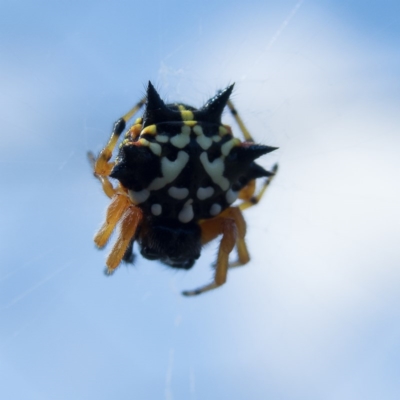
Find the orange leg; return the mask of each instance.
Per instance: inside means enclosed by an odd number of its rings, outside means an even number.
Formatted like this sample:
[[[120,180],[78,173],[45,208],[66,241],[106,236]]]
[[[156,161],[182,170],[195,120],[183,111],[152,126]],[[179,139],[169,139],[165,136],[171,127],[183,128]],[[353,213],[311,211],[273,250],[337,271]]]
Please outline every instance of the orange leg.
[[[120,194],[118,194],[113,197],[111,202],[107,210],[106,219],[104,223],[98,232],[95,236],[94,240],[96,245],[100,248],[105,246],[111,234],[124,213],[129,207],[132,204],[127,196]]]
[[[112,155],[120,136],[125,129],[127,123],[133,116],[145,103],[146,99],[142,98],[131,110],[118,120],[115,124],[109,141],[97,158],[89,151],[88,158],[93,170],[94,176],[101,182],[103,190],[108,197],[112,199],[107,211],[106,220],[95,236],[94,240],[96,245],[100,248],[104,247],[108,241],[117,224],[120,223],[120,233],[110,253],[106,262],[107,266],[107,273],[112,273],[120,263],[128,247],[132,244],[132,240],[139,224],[142,218],[142,214],[141,210],[133,205],[127,195],[127,190],[120,185],[115,189],[108,178],[115,163],[110,161]],[[136,134],[140,131],[141,125],[136,124],[128,130],[127,135],[132,135]]]
[[[189,296],[197,295],[216,288],[222,285],[226,282],[228,268],[246,264],[249,260],[249,256],[244,239],[246,231],[246,225],[240,210],[236,207],[230,207],[219,216],[212,219],[206,220],[201,223],[202,235],[202,244],[206,244],[218,236],[222,234],[222,238],[220,244],[216,264],[215,274],[213,282],[197,289],[183,292],[184,295]],[[229,265],[229,256],[236,244],[237,247],[239,259],[236,263]]]
[[[247,201],[251,199],[253,197],[256,187],[256,180],[251,180],[247,185],[240,190],[238,197],[239,199]]]
[[[229,264],[229,268],[231,268],[244,265],[250,261],[250,257],[248,251],[245,241],[246,229],[246,224],[243,215],[238,207],[231,207],[226,210],[226,214],[233,218],[235,222],[237,229],[238,233],[237,237],[236,246],[238,256],[238,260],[236,262]]]
[[[202,231],[205,232],[205,237],[208,242],[211,236],[222,234],[222,238],[220,244],[217,259],[214,281],[204,286],[194,290],[186,291],[182,292],[183,295],[190,296],[197,295],[216,288],[224,284],[227,278],[229,255],[233,249],[237,238],[237,228],[234,220],[227,218],[217,217],[211,220],[207,220],[207,226],[203,225],[202,226]],[[210,228],[208,232],[203,231],[203,226],[204,226],[204,229]]]
[[[133,108],[115,123],[111,136],[107,144],[96,159],[92,152],[88,152],[88,158],[93,169],[95,177],[99,179],[106,195],[111,198],[116,192],[108,178],[115,163],[110,161],[112,154],[122,132],[124,131],[126,124],[133,116],[145,103],[146,99],[144,98],[136,104]]]
[[[134,236],[139,225],[143,217],[142,212],[139,208],[131,204],[125,211],[121,219],[120,227],[120,231],[117,239],[108,257],[106,262],[107,268],[107,274],[111,274],[118,266],[121,262],[124,255],[131,241]]]
[[[145,103],[145,98],[139,102],[126,114],[115,123],[110,139],[106,146],[100,153],[95,163],[95,173],[98,175],[104,176],[104,175],[108,176],[110,173],[114,164],[114,163],[108,161],[112,158],[112,153],[116,145],[121,134],[125,130],[126,124],[133,116]]]
[[[111,198],[117,193],[107,176],[98,175],[95,171],[95,166],[96,160],[94,155],[92,152],[88,152],[87,156],[88,156],[89,163],[91,164],[93,171],[93,175],[99,180],[102,185],[103,190],[106,195],[110,198]]]
[[[257,204],[261,199],[275,176],[278,169],[278,164],[275,164],[272,170],[274,175],[270,176],[271,177],[266,178],[258,194],[254,195],[255,189],[255,181],[253,180],[248,183],[239,193],[239,199],[245,200],[238,206],[240,210],[244,210],[253,206]]]

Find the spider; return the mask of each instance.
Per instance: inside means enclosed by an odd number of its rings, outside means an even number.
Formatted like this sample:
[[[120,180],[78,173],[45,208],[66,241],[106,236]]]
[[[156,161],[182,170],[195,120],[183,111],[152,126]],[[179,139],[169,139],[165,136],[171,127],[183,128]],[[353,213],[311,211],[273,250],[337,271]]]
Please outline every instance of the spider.
[[[229,99],[234,85],[220,91],[199,109],[181,103],[165,104],[150,81],[146,95],[126,114],[115,123],[110,139],[96,159],[92,153],[88,153],[96,178],[101,182],[104,193],[111,199],[104,222],[94,239],[98,248],[104,247],[118,224],[119,234],[106,262],[108,274],[112,274],[122,261],[133,262],[133,243],[137,242],[143,257],[150,260],[158,260],[172,268],[189,269],[200,256],[202,246],[222,235],[217,256],[213,281],[196,289],[182,292],[186,296],[197,295],[221,286],[226,282],[228,269],[248,263],[250,258],[245,241],[246,224],[241,211],[258,203],[277,171],[277,164],[270,173],[253,161],[259,157],[278,148],[255,143]],[[246,141],[235,138],[230,127],[221,123],[221,116],[225,106],[229,108]],[[127,122],[145,105],[144,114],[127,129],[114,162],[110,161],[120,136],[125,129]],[[229,256],[236,245],[238,260],[229,264]],[[255,182],[257,178],[266,178],[257,194]],[[109,178],[114,178],[119,182],[114,187]],[[232,206],[239,198],[240,204]]]

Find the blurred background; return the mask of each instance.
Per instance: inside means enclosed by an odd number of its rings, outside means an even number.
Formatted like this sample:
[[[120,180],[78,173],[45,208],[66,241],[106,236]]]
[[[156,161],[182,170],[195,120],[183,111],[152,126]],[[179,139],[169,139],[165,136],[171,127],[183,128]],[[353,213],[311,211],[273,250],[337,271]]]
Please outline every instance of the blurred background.
[[[279,1],[94,1],[64,2],[3,0],[0,5],[0,95],[1,148],[0,245],[0,398],[5,399],[288,399],[398,399],[400,388],[399,193],[400,107],[400,5],[398,1],[288,0]],[[142,97],[149,78],[165,99],[200,106],[218,90],[236,81],[233,101],[256,140],[281,149],[259,160],[266,169],[278,161],[281,169],[260,205],[246,211],[251,264],[230,272],[226,286],[195,298],[185,298],[179,293],[211,281],[217,244],[207,247],[191,272],[178,272],[137,256],[135,266],[123,266],[110,278],[103,275],[106,252],[94,249],[93,236],[103,220],[108,201],[91,172],[86,156],[88,149],[98,153],[107,141],[114,122]],[[227,112],[223,119],[239,132]]]

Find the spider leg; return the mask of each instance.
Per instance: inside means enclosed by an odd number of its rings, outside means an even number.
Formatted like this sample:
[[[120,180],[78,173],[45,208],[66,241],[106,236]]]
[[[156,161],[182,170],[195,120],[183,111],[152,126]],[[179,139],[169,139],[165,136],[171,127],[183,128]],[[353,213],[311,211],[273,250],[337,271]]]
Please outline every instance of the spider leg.
[[[244,239],[246,232],[246,225],[240,210],[236,207],[230,207],[219,216],[212,219],[206,220],[201,223],[202,235],[202,244],[206,244],[218,236],[222,234],[222,238],[220,243],[215,270],[215,274],[213,282],[197,289],[183,292],[184,295],[189,296],[197,295],[216,288],[222,285],[226,282],[228,268],[246,264],[249,260],[249,256]],[[229,265],[229,256],[236,244],[237,247],[239,259],[236,263]]]
[[[93,172],[94,177],[98,179],[100,182],[102,186],[104,193],[110,198],[112,198],[116,193],[116,191],[107,176],[104,176],[96,174],[96,172]],[[91,166],[93,171],[95,170],[95,164],[96,160],[94,155],[92,152],[88,152],[87,154],[89,162]]]
[[[122,217],[125,212],[129,207],[132,204],[128,197],[122,194],[118,194],[113,197],[111,202],[107,210],[105,222],[95,236],[94,241],[97,247],[101,248],[105,246],[111,234],[115,228],[117,224]]]
[[[213,233],[222,234],[222,238],[220,244],[218,253],[214,279],[211,283],[197,289],[182,292],[183,295],[188,296],[194,296],[216,288],[222,285],[226,282],[227,275],[229,254],[233,250],[237,237],[237,229],[233,219],[215,217],[213,220],[206,221],[208,222],[207,226],[211,230],[205,234],[207,236],[211,233],[213,237]],[[203,232],[203,225],[202,230]]]
[[[234,262],[229,264],[229,268],[233,268],[247,264],[250,260],[250,256],[245,242],[246,228],[246,223],[240,208],[236,207],[230,207],[223,213],[226,215],[233,219],[234,219],[237,229],[238,233],[236,243],[236,248],[238,256],[238,260]]]
[[[105,147],[100,153],[95,163],[95,173],[98,175],[109,175],[114,164],[109,162],[112,156],[112,153],[116,145],[121,134],[125,130],[126,124],[133,116],[145,103],[145,98],[144,98],[136,104],[131,110],[122,117],[115,122],[113,130],[109,141]]]
[[[131,204],[125,211],[121,218],[119,235],[106,261],[107,269],[107,274],[111,274],[118,266],[121,262],[130,244],[143,217],[141,209]]]
[[[251,180],[240,190],[238,195],[238,199],[248,201],[253,197],[256,189],[256,180],[254,179],[252,180]]]
[[[255,180],[250,181],[239,193],[238,197],[244,201],[238,206],[240,210],[244,210],[258,204],[258,203],[265,193],[268,187],[272,181],[275,176],[278,169],[278,164],[274,164],[272,171],[273,175],[266,178],[258,194],[254,195],[255,189]]]
[[[116,194],[116,191],[109,180],[108,177],[115,163],[108,161],[112,158],[112,153],[122,132],[124,131],[126,124],[140,109],[146,103],[146,98],[143,98],[126,114],[115,122],[111,136],[107,144],[96,159],[92,152],[88,152],[88,158],[94,172],[94,176],[101,182],[103,190],[108,197],[111,197]]]
[[[244,124],[240,116],[234,106],[230,99],[229,101],[228,99],[227,105],[233,117],[237,123],[246,141],[250,142],[254,142],[254,141],[251,135]]]

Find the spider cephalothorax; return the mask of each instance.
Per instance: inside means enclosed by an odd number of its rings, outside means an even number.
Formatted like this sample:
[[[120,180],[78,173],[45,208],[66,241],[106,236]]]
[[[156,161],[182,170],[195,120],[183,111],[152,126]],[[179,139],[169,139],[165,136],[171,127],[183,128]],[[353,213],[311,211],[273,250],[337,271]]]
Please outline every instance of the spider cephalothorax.
[[[260,156],[277,148],[255,144],[229,100],[233,85],[220,92],[199,109],[178,103],[166,105],[149,81],[146,98],[141,101],[127,114],[116,122],[110,141],[94,163],[95,176],[102,182],[104,191],[112,200],[105,223],[94,239],[99,248],[105,245],[116,224],[120,222],[120,235],[107,261],[108,272],[112,272],[123,260],[131,260],[132,242],[137,241],[145,258],[159,260],[172,267],[189,269],[200,256],[201,246],[222,234],[214,282],[194,291],[183,293],[188,295],[197,294],[221,285],[226,281],[229,254],[236,244],[239,258],[238,265],[246,263],[249,258],[244,240],[245,224],[240,210],[244,209],[258,202],[275,172],[268,172],[253,161]],[[221,124],[221,115],[227,104],[245,136],[245,142],[233,137],[230,126]],[[142,105],[146,105],[143,117],[136,120],[126,133],[114,162],[109,162],[114,148],[127,122]],[[265,184],[258,195],[254,196],[255,179],[266,177]],[[115,190],[107,177],[116,178],[120,182]],[[238,199],[244,200],[236,207],[230,206]]]

